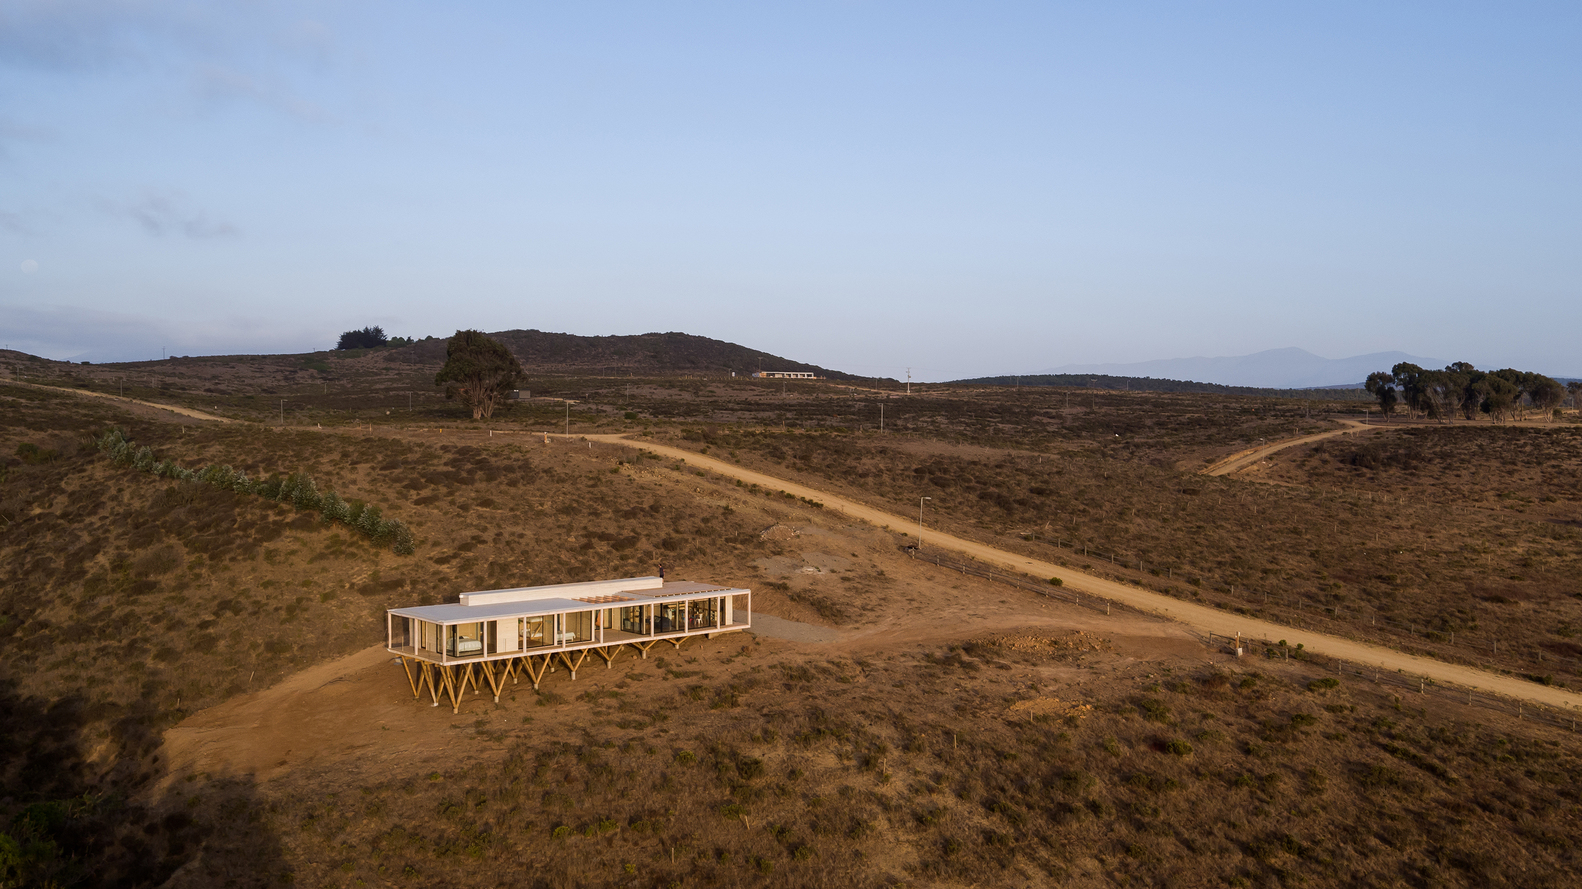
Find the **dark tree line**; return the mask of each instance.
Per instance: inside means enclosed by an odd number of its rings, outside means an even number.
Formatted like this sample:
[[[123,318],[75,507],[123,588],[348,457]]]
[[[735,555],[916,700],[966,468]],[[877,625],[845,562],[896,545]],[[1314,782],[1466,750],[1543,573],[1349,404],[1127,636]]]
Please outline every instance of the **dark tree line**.
[[[1469,421],[1484,413],[1495,420],[1522,419],[1530,407],[1548,416],[1565,401],[1568,389],[1575,396],[1582,388],[1577,382],[1566,386],[1543,374],[1508,369],[1483,371],[1466,362],[1456,362],[1441,370],[1428,370],[1403,361],[1387,372],[1381,371],[1370,374],[1364,386],[1378,402],[1386,418],[1401,404],[1410,414],[1451,423],[1458,414]]]
[[[388,345],[404,345],[415,341],[411,338],[399,337],[387,337],[381,326],[370,326],[362,329],[342,332],[335,350],[344,350],[372,348]]]

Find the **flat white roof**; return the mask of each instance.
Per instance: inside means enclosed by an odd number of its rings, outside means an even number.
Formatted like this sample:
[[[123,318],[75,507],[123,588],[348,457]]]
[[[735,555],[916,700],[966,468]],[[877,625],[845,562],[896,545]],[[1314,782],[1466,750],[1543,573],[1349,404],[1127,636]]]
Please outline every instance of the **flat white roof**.
[[[750,593],[747,589],[685,581],[664,582],[658,577],[565,584],[463,594],[460,603],[419,606],[389,609],[390,614],[441,624],[453,624],[594,610],[612,607],[629,607]]]

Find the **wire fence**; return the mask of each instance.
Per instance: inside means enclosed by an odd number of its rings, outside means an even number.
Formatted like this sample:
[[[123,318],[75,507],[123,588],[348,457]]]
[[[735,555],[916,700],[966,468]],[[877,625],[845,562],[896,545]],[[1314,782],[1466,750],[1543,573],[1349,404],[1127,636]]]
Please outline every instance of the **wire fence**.
[[[1562,710],[1442,683],[1429,677],[1388,671],[1291,647],[1284,642],[1244,636],[1230,637],[1210,632],[1201,637],[1208,647],[1220,646],[1229,654],[1295,661],[1312,668],[1316,679],[1326,676],[1360,678],[1404,695],[1411,694],[1472,706],[1572,731],[1582,727],[1582,717]],[[1049,598],[1109,614],[1118,608],[1141,614],[1148,614],[1116,601],[1037,581],[1026,575],[909,546],[905,550],[913,558],[948,570],[1005,584]]]

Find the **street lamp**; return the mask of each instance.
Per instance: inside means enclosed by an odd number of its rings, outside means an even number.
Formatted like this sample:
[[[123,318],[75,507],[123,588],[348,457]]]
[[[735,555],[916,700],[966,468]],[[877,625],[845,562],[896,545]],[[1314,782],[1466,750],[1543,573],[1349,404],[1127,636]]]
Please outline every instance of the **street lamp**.
[[[923,545],[923,502],[933,499],[927,495],[920,498],[919,512],[918,549],[921,550]]]

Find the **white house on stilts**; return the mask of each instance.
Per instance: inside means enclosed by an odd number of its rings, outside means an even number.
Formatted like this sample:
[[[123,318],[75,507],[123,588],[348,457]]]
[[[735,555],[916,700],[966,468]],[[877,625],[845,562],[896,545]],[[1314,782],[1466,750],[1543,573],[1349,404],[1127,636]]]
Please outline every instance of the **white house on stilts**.
[[[590,652],[596,653],[610,666],[623,647],[632,646],[645,658],[649,649],[662,641],[679,648],[688,638],[746,629],[751,626],[750,590],[654,577],[633,578],[465,593],[458,603],[389,609],[387,613],[388,650],[399,657],[416,698],[427,690],[436,706],[446,697],[456,713],[469,685],[478,694],[486,682],[497,702],[508,678],[514,685],[525,672],[537,690],[546,672],[553,671],[558,660],[573,678]]]

